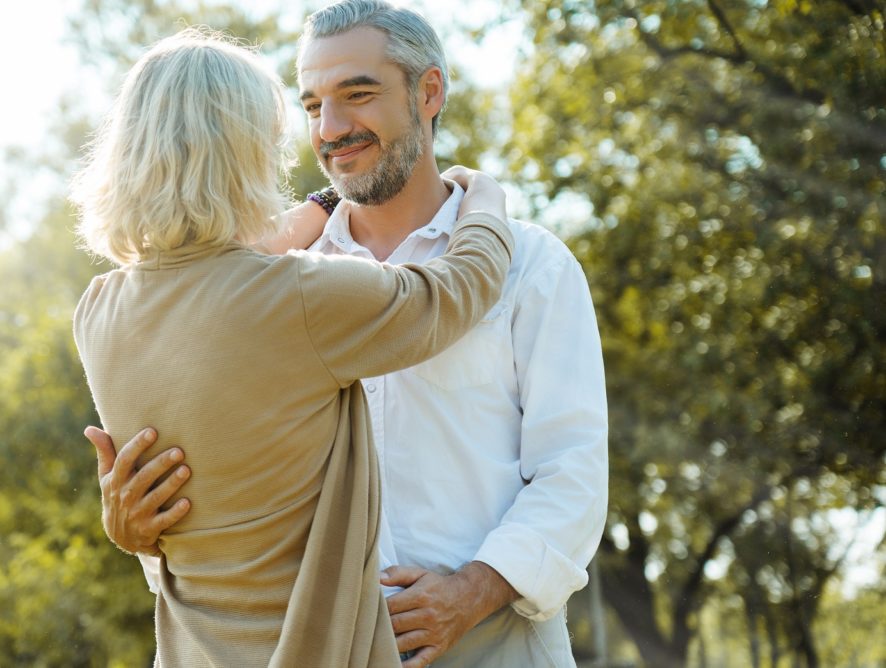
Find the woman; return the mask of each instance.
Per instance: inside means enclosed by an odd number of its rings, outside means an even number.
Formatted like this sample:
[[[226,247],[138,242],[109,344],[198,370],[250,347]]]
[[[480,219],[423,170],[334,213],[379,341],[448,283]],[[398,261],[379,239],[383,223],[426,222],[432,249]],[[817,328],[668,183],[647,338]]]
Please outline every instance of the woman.
[[[173,442],[187,446],[190,465],[202,473],[189,482],[190,514],[161,538],[162,561],[156,615],[159,666],[400,666],[379,583],[376,552],[379,484],[367,410],[358,379],[410,366],[439,352],[471,328],[498,299],[513,243],[504,221],[504,193],[484,179],[470,183],[462,210],[475,210],[459,219],[446,255],[426,265],[394,267],[348,257],[326,257],[303,252],[280,256],[265,256],[245,246],[278,234],[271,217],[284,207],[277,185],[286,122],[280,81],[264,69],[254,54],[216,37],[189,30],[156,45],[134,66],[74,188],[81,211],[80,232],[88,247],[123,266],[93,280],[74,314],[74,335],[102,423],[112,437],[122,439],[150,421],[161,436],[146,458]],[[295,219],[315,217],[321,208],[309,203],[294,212]]]

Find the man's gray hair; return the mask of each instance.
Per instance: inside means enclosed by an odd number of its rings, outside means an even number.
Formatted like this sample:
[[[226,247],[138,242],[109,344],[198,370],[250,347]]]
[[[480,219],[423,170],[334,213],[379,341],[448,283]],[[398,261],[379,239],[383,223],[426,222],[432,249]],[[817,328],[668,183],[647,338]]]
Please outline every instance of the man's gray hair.
[[[420,77],[431,67],[438,67],[442,72],[444,91],[444,108],[449,89],[449,74],[443,48],[438,36],[426,19],[417,13],[405,8],[398,8],[383,0],[343,0],[310,14],[306,21],[300,43],[299,54],[304,48],[306,43],[312,39],[334,36],[361,27],[371,27],[382,31],[388,36],[387,55],[391,61],[401,67],[405,74],[407,86],[412,94],[416,93]],[[435,136],[443,107],[432,120],[432,128]]]

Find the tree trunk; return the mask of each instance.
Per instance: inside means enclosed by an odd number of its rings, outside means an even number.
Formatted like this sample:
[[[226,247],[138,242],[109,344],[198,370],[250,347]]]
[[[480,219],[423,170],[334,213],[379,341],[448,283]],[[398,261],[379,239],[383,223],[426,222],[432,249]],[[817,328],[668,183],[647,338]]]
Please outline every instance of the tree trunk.
[[[686,660],[685,647],[676,646],[661,633],[655,618],[653,593],[644,573],[645,559],[635,547],[633,537],[631,547],[621,564],[606,564],[603,573],[603,591],[606,601],[615,611],[627,632],[637,647],[646,665],[652,668],[684,668]]]
[[[793,490],[789,490],[786,509],[788,516],[787,520],[786,545],[788,570],[792,591],[791,608],[795,611],[793,615],[797,633],[797,650],[805,657],[806,668],[819,668],[818,658],[811,632],[811,616],[807,616],[807,611],[803,604],[803,594],[799,587],[798,568],[794,548],[794,539],[791,524],[794,516],[793,509]]]
[[[770,663],[772,668],[777,668],[778,664],[780,660],[781,652],[778,633],[778,628],[769,606],[764,606],[763,611],[766,627],[767,635],[770,647]]]
[[[708,668],[707,652],[707,648],[704,639],[703,634],[699,633],[698,636],[699,658],[699,668]]]
[[[606,627],[605,612],[603,601],[600,573],[599,557],[595,557],[590,564],[589,573],[590,614],[593,631],[593,639],[595,659],[594,666],[608,666],[608,653]]]
[[[749,646],[752,668],[760,668],[760,643],[758,625],[758,617],[752,605],[745,601],[745,606],[747,621]]]

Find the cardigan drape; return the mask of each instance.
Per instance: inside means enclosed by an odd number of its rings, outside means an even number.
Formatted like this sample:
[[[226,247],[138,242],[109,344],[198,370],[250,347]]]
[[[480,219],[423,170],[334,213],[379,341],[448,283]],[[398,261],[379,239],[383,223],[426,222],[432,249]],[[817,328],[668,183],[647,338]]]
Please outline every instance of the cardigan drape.
[[[160,436],[142,461],[175,444],[184,448],[193,474],[186,486],[167,505],[186,495],[192,502],[190,513],[161,536],[160,590],[156,606],[157,666],[302,666],[306,668],[380,668],[401,666],[378,578],[377,552],[379,479],[368,414],[359,379],[411,366],[440,352],[469,330],[497,302],[508,267],[514,241],[506,224],[491,216],[474,212],[462,218],[452,236],[447,254],[425,265],[392,266],[351,257],[332,257],[303,251],[269,257],[235,244],[222,247],[191,246],[154,254],[137,263],[94,278],[74,314],[74,336],[102,424],[118,444],[149,424]]]

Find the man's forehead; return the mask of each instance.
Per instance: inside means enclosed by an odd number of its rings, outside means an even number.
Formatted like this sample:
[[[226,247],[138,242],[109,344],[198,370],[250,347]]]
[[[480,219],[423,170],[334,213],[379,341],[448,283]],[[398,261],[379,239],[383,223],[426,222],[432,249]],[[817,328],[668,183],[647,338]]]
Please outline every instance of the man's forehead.
[[[304,77],[314,78],[320,76],[326,77],[331,74],[353,75],[357,70],[367,70],[380,67],[388,62],[386,52],[388,40],[387,35],[379,29],[364,26],[331,36],[310,38],[302,44],[298,58],[297,75],[300,81]]]

